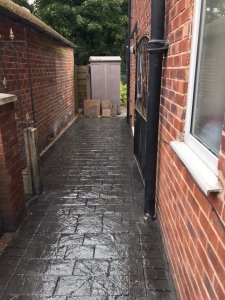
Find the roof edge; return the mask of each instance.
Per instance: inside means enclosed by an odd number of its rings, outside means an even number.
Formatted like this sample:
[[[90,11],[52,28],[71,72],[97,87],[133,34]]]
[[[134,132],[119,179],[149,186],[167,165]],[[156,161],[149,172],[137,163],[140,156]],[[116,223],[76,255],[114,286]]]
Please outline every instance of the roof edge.
[[[109,61],[114,62],[121,62],[122,60],[120,56],[90,56],[89,61],[90,62],[105,62]]]
[[[25,24],[32,27],[38,31],[42,33],[44,33],[49,36],[53,39],[60,43],[70,47],[74,49],[75,45],[49,26],[35,16],[27,9],[20,6],[16,4],[10,0],[0,0],[0,14],[2,10],[2,12],[9,17],[9,16],[13,16],[15,20],[16,19],[19,20]]]

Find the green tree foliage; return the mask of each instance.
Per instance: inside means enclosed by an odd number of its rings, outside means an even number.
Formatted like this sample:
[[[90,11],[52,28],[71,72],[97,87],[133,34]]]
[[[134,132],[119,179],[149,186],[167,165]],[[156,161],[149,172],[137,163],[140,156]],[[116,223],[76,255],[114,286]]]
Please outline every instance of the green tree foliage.
[[[34,9],[33,5],[29,4],[27,0],[13,0],[13,2],[19,5],[27,8],[32,12]]]
[[[120,87],[120,93],[121,105],[125,106],[127,102],[127,84],[122,82],[121,80]]]
[[[125,52],[124,41],[127,28],[127,0],[36,0],[35,7],[35,11],[36,15],[49,25],[71,41],[77,46],[76,51],[76,64],[87,64],[90,55],[120,55],[124,60],[125,56]]]
[[[207,0],[206,4],[207,14],[207,23],[210,23],[215,20],[222,17],[225,17],[225,0]]]

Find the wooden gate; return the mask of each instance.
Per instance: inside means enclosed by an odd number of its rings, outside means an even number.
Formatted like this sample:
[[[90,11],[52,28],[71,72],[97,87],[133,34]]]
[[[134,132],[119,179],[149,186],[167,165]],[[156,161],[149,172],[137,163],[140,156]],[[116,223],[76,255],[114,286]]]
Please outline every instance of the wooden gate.
[[[148,37],[144,37],[139,43],[137,48],[136,65],[136,80],[135,103],[135,119],[134,142],[134,152],[143,180],[145,179],[146,165],[146,136],[147,114],[148,88],[149,57],[147,48],[149,39]]]

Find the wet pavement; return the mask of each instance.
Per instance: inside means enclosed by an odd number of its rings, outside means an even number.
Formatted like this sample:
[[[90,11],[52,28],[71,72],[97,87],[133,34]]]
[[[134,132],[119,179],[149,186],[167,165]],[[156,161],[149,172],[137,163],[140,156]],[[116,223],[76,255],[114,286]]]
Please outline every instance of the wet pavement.
[[[132,141],[131,132],[124,118],[108,118],[104,119],[81,119],[72,126],[51,149],[42,160],[42,175],[44,192],[32,207],[28,218],[11,242],[0,258],[0,299],[36,299],[118,300],[127,299],[135,300],[158,299],[176,299],[174,292],[157,222],[149,223],[144,222],[143,215],[143,186],[132,153]]]

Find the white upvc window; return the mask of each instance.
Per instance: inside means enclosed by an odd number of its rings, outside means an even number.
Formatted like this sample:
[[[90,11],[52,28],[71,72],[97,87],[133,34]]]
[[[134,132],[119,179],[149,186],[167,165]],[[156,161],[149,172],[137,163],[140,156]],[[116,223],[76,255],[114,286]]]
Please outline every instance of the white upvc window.
[[[174,141],[170,143],[172,148],[184,164],[204,194],[207,195],[212,192],[220,192],[222,187],[218,180],[218,158],[222,136],[222,130],[224,121],[225,107],[225,0],[195,0],[194,22],[192,33],[192,41],[191,58],[189,80],[188,99],[185,131],[184,142]]]
[[[210,169],[217,176],[218,155],[219,155],[225,109],[225,0],[195,0],[195,6],[191,56],[191,60],[189,80],[188,103],[186,119],[185,136],[185,142],[192,150]]]

